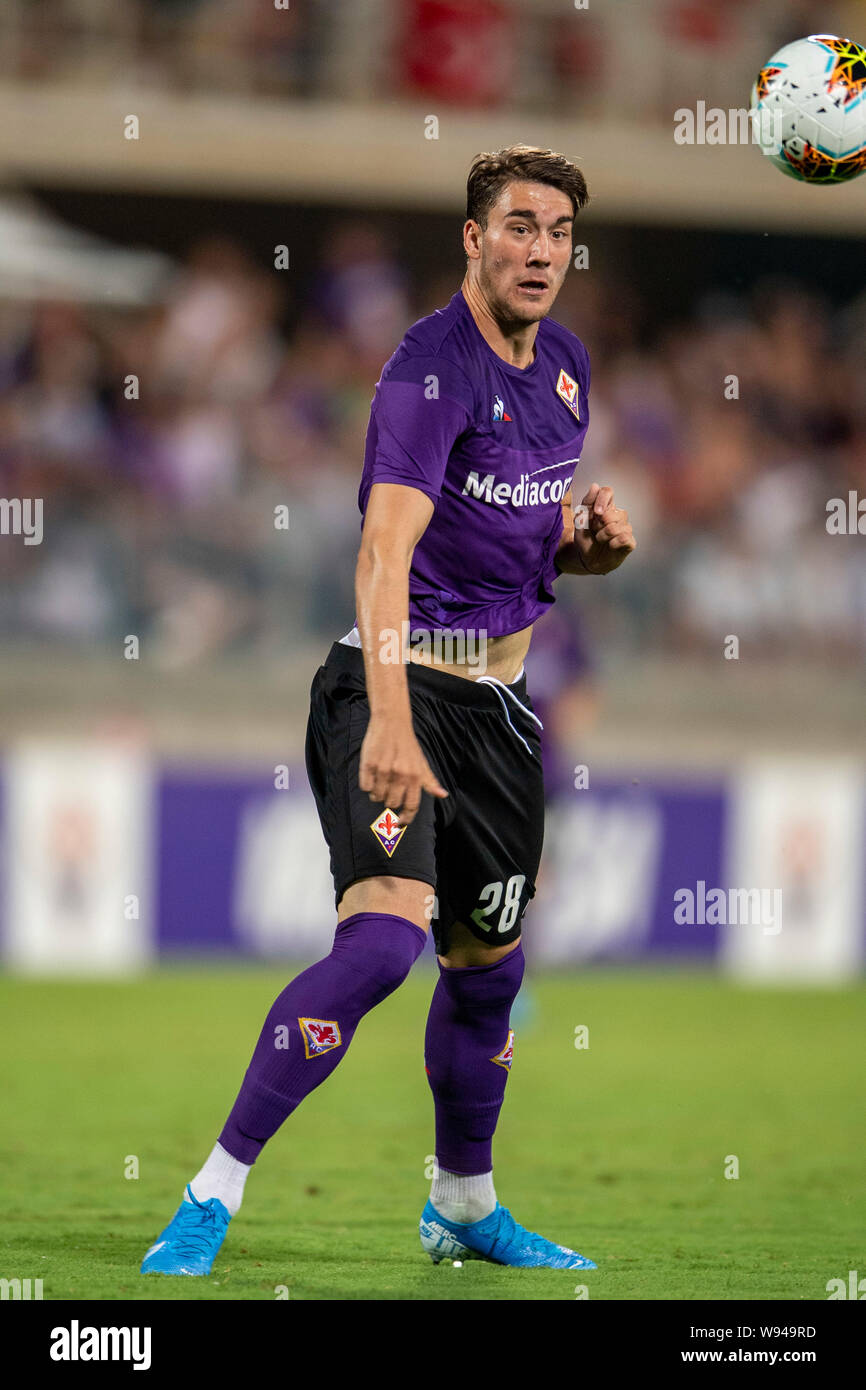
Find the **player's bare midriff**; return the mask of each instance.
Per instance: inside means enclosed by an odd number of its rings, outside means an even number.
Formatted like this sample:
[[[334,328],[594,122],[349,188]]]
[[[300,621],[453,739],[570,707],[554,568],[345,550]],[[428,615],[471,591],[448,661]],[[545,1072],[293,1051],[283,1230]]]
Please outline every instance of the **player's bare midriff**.
[[[532,624],[517,632],[484,639],[472,655],[472,659],[455,663],[443,660],[434,650],[424,651],[410,651],[409,656],[411,660],[466,679],[475,679],[483,675],[492,676],[506,684],[512,684],[518,677],[530,644],[532,629]]]

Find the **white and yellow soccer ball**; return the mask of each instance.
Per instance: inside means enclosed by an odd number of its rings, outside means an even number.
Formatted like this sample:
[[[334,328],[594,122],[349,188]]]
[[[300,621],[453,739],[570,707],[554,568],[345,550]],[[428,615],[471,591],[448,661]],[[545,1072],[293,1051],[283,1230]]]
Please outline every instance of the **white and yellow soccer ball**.
[[[789,43],[773,55],[761,69],[752,88],[751,102],[754,137],[773,164],[789,176],[810,183],[838,183],[851,180],[866,170],[866,48],[849,39],[818,33]]]

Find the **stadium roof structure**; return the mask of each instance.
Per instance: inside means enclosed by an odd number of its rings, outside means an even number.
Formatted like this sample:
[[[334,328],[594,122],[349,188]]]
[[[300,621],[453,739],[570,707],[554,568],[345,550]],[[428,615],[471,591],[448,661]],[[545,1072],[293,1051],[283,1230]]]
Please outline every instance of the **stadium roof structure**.
[[[114,306],[139,306],[158,301],[174,270],[174,262],[164,254],[141,249],[120,248],[105,239],[71,227],[44,209],[33,196],[17,193],[0,198],[0,298],[28,300],[63,299]]]

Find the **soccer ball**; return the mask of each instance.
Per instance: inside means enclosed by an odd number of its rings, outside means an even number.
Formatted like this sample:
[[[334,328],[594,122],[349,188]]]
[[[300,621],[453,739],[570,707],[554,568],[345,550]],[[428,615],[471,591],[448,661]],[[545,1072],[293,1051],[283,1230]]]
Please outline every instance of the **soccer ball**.
[[[866,48],[848,39],[822,33],[794,41],[777,51],[760,70],[752,90],[751,103],[754,138],[774,165],[793,178],[811,183],[840,183],[856,177],[866,170]]]

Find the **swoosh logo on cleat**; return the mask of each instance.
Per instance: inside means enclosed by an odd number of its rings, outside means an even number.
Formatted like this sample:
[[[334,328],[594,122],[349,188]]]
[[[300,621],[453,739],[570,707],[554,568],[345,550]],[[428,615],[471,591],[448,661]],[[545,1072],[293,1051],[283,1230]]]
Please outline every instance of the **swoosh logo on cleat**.
[[[162,1241],[151,1246],[147,1252],[144,1258],[146,1260],[153,1254],[165,1246],[168,1242]]]

